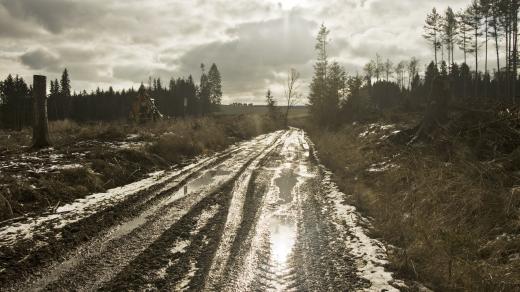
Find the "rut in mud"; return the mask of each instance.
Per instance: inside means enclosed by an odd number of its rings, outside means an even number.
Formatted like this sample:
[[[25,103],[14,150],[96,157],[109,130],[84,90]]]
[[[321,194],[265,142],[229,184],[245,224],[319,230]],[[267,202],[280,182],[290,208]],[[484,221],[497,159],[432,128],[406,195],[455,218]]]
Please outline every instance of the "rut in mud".
[[[179,170],[158,174],[151,180],[138,183],[128,192],[114,192],[62,208],[62,213],[27,219],[0,228],[1,257],[9,260],[0,267],[1,290],[126,290],[277,291],[308,291],[397,290],[391,285],[398,282],[385,269],[384,248],[378,241],[368,238],[359,223],[362,219],[351,206],[343,205],[344,195],[338,191],[330,179],[330,175],[318,162],[310,142],[302,130],[292,129],[261,136]],[[17,273],[23,277],[12,277]]]

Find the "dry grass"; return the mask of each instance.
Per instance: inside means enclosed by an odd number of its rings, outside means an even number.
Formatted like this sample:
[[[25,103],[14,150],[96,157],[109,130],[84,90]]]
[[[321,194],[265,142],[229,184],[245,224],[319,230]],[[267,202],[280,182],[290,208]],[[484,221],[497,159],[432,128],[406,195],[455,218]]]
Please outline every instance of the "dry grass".
[[[263,116],[255,115],[246,116],[228,116],[165,120],[150,124],[102,123],[78,124],[71,121],[50,122],[50,134],[54,149],[47,153],[33,152],[27,147],[30,143],[30,129],[24,129],[19,132],[0,132],[0,137],[10,137],[0,141],[0,160],[19,162],[13,166],[9,166],[0,172],[0,220],[6,219],[30,212],[40,212],[51,209],[58,204],[64,204],[91,193],[101,191],[133,182],[153,171],[165,169],[201,154],[209,154],[222,149],[235,142],[277,129],[279,126]],[[49,157],[53,155],[64,157],[58,164],[81,164],[72,168],[51,168],[57,164]],[[144,145],[136,148],[124,148],[117,146],[126,143],[130,140]],[[43,168],[49,171],[34,171]]]
[[[375,234],[396,247],[391,250],[392,267],[403,276],[421,281],[440,291],[516,291],[520,289],[520,199],[519,180],[516,174],[505,171],[499,163],[478,161],[469,146],[455,139],[448,144],[440,141],[432,146],[405,147],[393,145],[380,138],[385,131],[376,132],[364,138],[358,136],[366,129],[366,125],[345,126],[337,131],[310,130],[312,139],[316,144],[322,162],[335,172],[338,184],[351,196],[350,201],[374,219]],[[382,161],[395,166],[379,172],[366,171]]]

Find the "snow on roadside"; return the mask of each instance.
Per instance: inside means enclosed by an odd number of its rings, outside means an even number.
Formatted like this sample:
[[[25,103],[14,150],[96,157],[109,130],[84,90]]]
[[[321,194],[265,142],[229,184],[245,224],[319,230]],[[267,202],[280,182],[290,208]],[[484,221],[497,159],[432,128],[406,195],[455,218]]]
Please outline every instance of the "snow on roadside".
[[[16,223],[0,228],[0,243],[7,246],[14,244],[17,240],[24,239],[31,239],[35,232],[39,230],[44,224],[50,224],[55,228],[59,228],[84,218],[91,214],[100,210],[103,206],[107,206],[123,200],[127,196],[134,194],[149,187],[154,184],[159,183],[166,180],[172,176],[172,174],[165,175],[164,171],[152,174],[147,178],[125,186],[111,189],[103,193],[92,194],[82,199],[78,199],[72,203],[57,208],[56,213],[44,216],[33,218],[26,218],[26,222],[20,223]]]
[[[214,155],[209,157],[203,156],[196,158],[194,162],[179,169],[168,171],[160,171],[152,173],[146,178],[136,182],[123,186],[114,188],[102,193],[93,194],[81,199],[78,199],[71,203],[57,208],[55,213],[32,217],[26,217],[21,220],[2,227],[0,227],[0,245],[8,247],[13,245],[22,240],[30,240],[36,235],[40,235],[50,232],[55,232],[55,237],[60,235],[55,231],[74,222],[77,222],[108,207],[121,202],[130,197],[157,184],[163,183],[183,173],[189,173],[199,170],[209,163],[216,160],[223,153],[230,153],[239,149],[246,150],[256,149],[260,145],[270,145],[278,135],[279,131],[273,133],[261,135],[251,140],[235,144],[219,154]],[[45,244],[42,241],[37,244]]]
[[[334,223],[339,230],[348,234],[346,244],[351,249],[351,253],[354,257],[357,265],[358,275],[371,283],[371,287],[363,291],[400,291],[389,284],[395,281],[391,272],[385,270],[385,266],[388,262],[384,245],[380,241],[371,238],[367,235],[367,231],[361,224],[365,225],[369,222],[359,214],[354,206],[345,204],[344,199],[346,195],[338,190],[338,188],[332,181],[330,171],[324,170],[323,184],[327,186],[326,196],[334,205],[336,219]]]
[[[193,163],[179,170],[171,171],[170,172],[160,171],[152,173],[146,178],[136,182],[123,186],[114,188],[102,193],[93,194],[57,208],[55,213],[41,216],[24,218],[24,222],[17,222],[0,228],[0,244],[6,246],[10,246],[14,244],[19,240],[29,240],[42,229],[49,229],[48,226],[52,229],[60,229],[67,225],[78,221],[104,209],[107,207],[118,203],[133,195],[154,185],[162,183],[187,170],[194,168],[209,159],[199,159],[199,161]]]
[[[369,221],[356,211],[355,207],[347,204],[344,200],[346,194],[342,193],[332,179],[332,173],[324,165],[319,164],[319,167],[322,171],[322,184],[324,187],[324,196],[334,205],[333,222],[339,232],[344,235],[345,244],[354,258],[357,266],[357,272],[358,276],[369,281],[371,286],[361,291],[400,291],[390,284],[394,283],[405,284],[400,281],[393,278],[393,273],[385,270],[385,266],[388,262],[385,247],[381,242],[368,236],[365,226],[369,225]],[[305,139],[303,144],[309,144],[311,148],[315,148],[311,140]],[[319,157],[315,158],[319,162]]]

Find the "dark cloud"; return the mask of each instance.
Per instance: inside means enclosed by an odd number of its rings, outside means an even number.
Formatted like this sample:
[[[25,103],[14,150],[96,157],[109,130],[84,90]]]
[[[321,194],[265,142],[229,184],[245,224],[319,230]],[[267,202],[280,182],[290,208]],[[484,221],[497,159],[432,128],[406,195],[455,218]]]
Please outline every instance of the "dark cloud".
[[[47,50],[40,48],[30,51],[24,54],[20,57],[21,62],[25,65],[32,69],[38,70],[45,69],[53,72],[57,70],[60,66],[60,61],[59,57],[52,53]]]
[[[87,22],[91,22],[100,17],[102,13],[99,3],[96,5],[91,4],[87,1],[53,0],[15,0],[0,0],[0,5],[4,7],[9,13],[13,17],[21,19],[33,21],[41,25],[50,32],[55,33],[59,33],[68,28],[75,28]]]
[[[23,38],[32,37],[40,33],[40,30],[18,19],[12,17],[6,9],[0,5],[0,37],[11,38]]]

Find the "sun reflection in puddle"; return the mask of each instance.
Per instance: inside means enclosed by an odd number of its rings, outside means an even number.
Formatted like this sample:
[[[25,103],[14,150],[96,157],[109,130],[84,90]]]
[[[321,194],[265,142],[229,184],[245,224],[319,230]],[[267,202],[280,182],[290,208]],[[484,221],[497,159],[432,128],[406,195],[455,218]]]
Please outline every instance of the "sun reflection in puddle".
[[[276,264],[285,266],[287,262],[288,257],[291,252],[296,240],[296,225],[294,221],[290,218],[286,216],[274,216],[272,220],[270,227],[270,231],[271,247],[272,257],[276,263]]]
[[[277,266],[283,269],[283,268],[287,267],[287,261],[290,254],[291,253],[296,240],[296,223],[294,218],[294,214],[291,213],[291,207],[293,204],[294,197],[293,190],[297,182],[297,177],[290,165],[286,168],[282,169],[278,176],[274,181],[279,191],[275,214],[271,216],[269,230],[270,234],[272,259]]]

